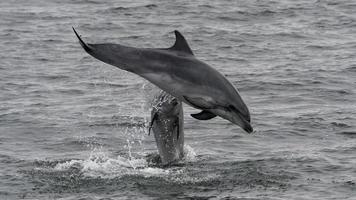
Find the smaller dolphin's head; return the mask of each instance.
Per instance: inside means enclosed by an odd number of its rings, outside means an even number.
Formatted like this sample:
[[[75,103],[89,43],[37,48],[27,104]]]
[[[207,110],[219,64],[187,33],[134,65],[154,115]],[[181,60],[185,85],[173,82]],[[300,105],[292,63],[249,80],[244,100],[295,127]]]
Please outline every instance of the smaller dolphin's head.
[[[163,97],[157,105],[155,106],[154,107],[155,112],[157,112],[157,114],[165,118],[176,117],[179,115],[180,111],[181,103],[178,99],[174,98],[171,98]]]

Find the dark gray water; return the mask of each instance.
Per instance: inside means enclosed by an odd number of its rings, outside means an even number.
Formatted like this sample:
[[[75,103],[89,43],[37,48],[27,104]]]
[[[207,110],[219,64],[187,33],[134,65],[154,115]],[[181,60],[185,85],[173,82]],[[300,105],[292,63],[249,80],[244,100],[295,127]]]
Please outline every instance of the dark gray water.
[[[234,1],[230,0],[214,1],[158,1],[44,0],[7,0],[0,3],[0,199],[252,199],[356,199],[356,2],[352,0],[336,1],[287,1]],[[239,127],[219,118],[208,121],[197,121],[188,115],[197,111],[185,106],[186,158],[180,166],[163,169],[149,165],[144,156],[156,151],[153,136],[147,136],[148,104],[155,88],[141,78],[100,62],[86,54],[79,45],[72,31],[73,25],[87,42],[111,42],[140,47],[168,47],[174,43],[173,30],[178,29],[184,34],[197,57],[227,75],[228,79],[236,86],[250,109],[255,133],[246,135]]]

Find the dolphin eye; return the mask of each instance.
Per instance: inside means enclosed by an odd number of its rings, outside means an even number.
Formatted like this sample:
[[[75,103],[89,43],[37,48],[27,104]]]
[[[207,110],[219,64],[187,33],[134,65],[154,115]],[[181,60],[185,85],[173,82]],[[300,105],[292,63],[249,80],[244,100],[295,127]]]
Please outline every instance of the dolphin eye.
[[[240,113],[240,111],[238,109],[237,110],[235,106],[231,105],[229,105],[228,108],[229,110],[235,112]]]
[[[173,99],[171,102],[174,106],[178,105],[178,103],[177,99]]]
[[[231,110],[235,110],[235,107],[233,105],[229,105],[228,108]]]

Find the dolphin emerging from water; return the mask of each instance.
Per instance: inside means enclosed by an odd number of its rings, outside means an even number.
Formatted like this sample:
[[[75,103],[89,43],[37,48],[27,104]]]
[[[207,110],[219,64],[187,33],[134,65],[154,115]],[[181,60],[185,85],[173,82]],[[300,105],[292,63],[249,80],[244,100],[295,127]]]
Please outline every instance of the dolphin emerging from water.
[[[106,63],[136,74],[144,78],[157,86],[169,94],[195,108],[202,110],[200,113],[190,115],[198,120],[207,120],[219,116],[243,128],[246,132],[250,133],[254,130],[250,124],[251,123],[249,110],[236,89],[222,74],[207,64],[197,59],[182,34],[177,31],[174,31],[176,38],[174,45],[169,48],[138,48],[109,43],[105,44],[89,44],[85,43],[74,29],[74,31],[79,40],[79,42],[86,52],[95,58]]]
[[[152,104],[151,121],[149,129],[149,133],[152,131],[154,135],[162,165],[166,166],[178,161],[184,157],[184,132],[183,109],[182,102],[176,98],[170,95],[163,91],[161,91],[154,100]]]

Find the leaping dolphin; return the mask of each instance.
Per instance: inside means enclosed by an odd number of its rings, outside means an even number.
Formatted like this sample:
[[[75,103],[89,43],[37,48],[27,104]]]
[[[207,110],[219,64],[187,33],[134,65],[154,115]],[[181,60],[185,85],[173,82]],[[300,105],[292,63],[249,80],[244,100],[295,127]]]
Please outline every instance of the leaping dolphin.
[[[202,110],[200,113],[190,115],[198,120],[207,120],[219,116],[243,128],[246,132],[250,133],[254,130],[251,125],[250,114],[246,105],[233,85],[219,72],[205,63],[197,59],[182,34],[176,30],[174,31],[176,38],[174,45],[169,48],[138,48],[109,43],[105,44],[89,44],[85,43],[74,29],[74,31],[79,40],[79,42],[86,52],[95,58],[106,63],[136,74],[144,78],[157,86],[169,94],[195,108]]]

